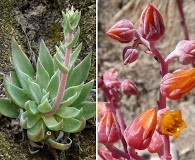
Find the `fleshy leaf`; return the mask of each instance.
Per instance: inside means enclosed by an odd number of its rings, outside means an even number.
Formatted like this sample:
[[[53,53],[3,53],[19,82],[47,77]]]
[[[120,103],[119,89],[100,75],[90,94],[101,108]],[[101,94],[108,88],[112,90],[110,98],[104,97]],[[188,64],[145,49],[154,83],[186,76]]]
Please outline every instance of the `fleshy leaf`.
[[[26,111],[22,113],[20,119],[20,124],[24,129],[28,129],[33,127],[41,117],[40,114],[35,114],[37,115],[30,114]]]
[[[48,103],[48,99],[44,99],[46,100],[41,104],[38,106],[38,108],[39,112],[44,113],[50,112],[52,108],[49,102]]]
[[[10,80],[12,84],[20,88],[21,88],[21,86],[16,73],[15,71],[12,71],[10,76]]]
[[[63,118],[59,123],[53,116],[49,117],[42,115],[41,116],[42,118],[48,128],[54,131],[58,131],[62,129],[63,123]]]
[[[18,117],[19,113],[19,108],[9,99],[5,98],[1,98],[0,101],[0,114],[2,114],[7,117],[14,118]]]
[[[27,130],[27,134],[29,138],[30,139],[35,142],[37,142],[42,141],[45,137],[45,135],[46,127],[41,119],[33,126],[33,127]]]
[[[60,62],[64,61],[63,60],[63,56],[64,56],[62,52],[58,46],[55,46],[56,50],[56,55],[55,55]]]
[[[82,82],[81,84],[77,86],[73,86],[65,90],[62,102],[75,95],[76,92],[78,95],[79,96],[81,92],[84,85]]]
[[[28,81],[30,80],[33,81],[32,78],[23,72],[16,66],[16,69],[15,67],[17,75],[20,83],[25,93],[32,99],[33,99],[33,97],[30,90]]]
[[[23,108],[24,108],[26,101],[30,100],[29,99],[29,98],[25,93],[23,89],[19,88],[16,86],[10,83],[4,78],[4,85],[6,92],[11,100],[20,107]]]
[[[63,108],[59,107],[59,109],[57,110],[55,114],[63,118],[74,118],[79,116],[79,118],[82,114],[83,112],[82,108],[81,110],[76,109],[78,108],[71,107],[67,107]]]
[[[62,108],[64,108],[71,105],[79,96],[78,92],[77,94],[76,92],[74,95],[70,97],[66,100],[61,103],[60,106]]]
[[[48,49],[45,45],[44,41],[42,40],[40,45],[39,52],[39,57],[42,64],[45,69],[51,78],[53,76],[54,72],[54,65],[53,60]]]
[[[91,81],[85,84],[84,85],[81,92],[79,96],[73,104],[70,104],[73,106],[79,104],[85,100],[86,100],[86,99],[88,96],[93,86],[94,82],[92,79]]]
[[[50,139],[49,137],[48,143],[49,145],[56,149],[64,151],[62,150],[66,150],[70,148],[72,143],[72,141],[70,141],[70,142],[66,144],[62,143],[59,143],[55,141],[53,135]]]
[[[86,80],[88,76],[89,71],[91,62],[91,54],[88,55],[73,69],[73,71],[72,75],[68,75],[67,88],[71,86],[75,86],[80,84]]]
[[[78,132],[78,131],[82,126],[83,125],[82,120],[80,120],[73,118],[64,118],[64,120],[63,118],[64,122],[62,130],[65,132],[74,133]]]
[[[81,42],[73,52],[71,55],[70,60],[70,66],[74,65],[74,64],[77,59],[80,52],[82,48],[82,44]]]
[[[49,91],[50,93],[50,98],[52,98],[56,97],[58,89],[60,79],[59,76],[59,71],[56,71],[56,72],[51,78],[46,89],[48,93]]]
[[[40,87],[42,88],[46,88],[46,87],[48,83],[50,78],[48,73],[43,66],[40,61],[40,59],[38,59],[37,66],[36,79],[36,83],[39,84]]]
[[[31,94],[33,98],[33,101],[34,99],[36,103],[39,104],[42,97],[42,92],[38,84],[32,81],[31,82],[29,78],[28,81],[28,82]]]
[[[49,93],[51,92],[44,93],[42,92],[44,96],[42,98],[41,97],[41,102],[39,103],[42,103],[47,99],[49,98]],[[44,94],[45,94],[46,95],[44,95]]]
[[[31,114],[35,115],[36,114],[39,112],[37,108],[38,107],[35,101],[30,101],[30,100],[25,103],[25,108],[28,113]]]
[[[72,40],[68,45],[67,43],[67,48],[71,48],[77,43],[80,33],[80,29],[79,26]]]
[[[84,103],[80,103],[80,104],[73,107],[77,107],[75,108],[79,109],[83,108],[83,117],[87,120],[95,116],[96,112],[96,103],[94,102],[82,102]]]
[[[35,76],[35,72],[29,60],[25,54],[21,49],[17,43],[14,38],[12,38],[12,42],[11,46],[12,50],[12,59],[13,57],[14,66],[16,66],[23,72],[28,75],[32,78]]]
[[[63,73],[68,73],[69,68],[68,70],[68,68],[64,66],[64,64],[59,61],[55,55],[54,58],[55,63],[60,71]]]

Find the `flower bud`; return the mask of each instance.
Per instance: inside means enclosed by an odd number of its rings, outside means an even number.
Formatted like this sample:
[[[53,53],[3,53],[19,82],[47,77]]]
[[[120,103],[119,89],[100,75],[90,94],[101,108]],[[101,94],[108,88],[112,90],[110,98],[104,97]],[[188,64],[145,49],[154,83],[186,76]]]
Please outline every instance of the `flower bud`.
[[[165,28],[164,24],[163,19],[160,13],[152,4],[148,3],[146,7],[143,11],[141,15],[140,24],[140,32],[143,38],[144,38],[149,41],[156,41],[160,39],[164,34],[165,30]]]
[[[103,78],[104,81],[113,81],[118,80],[117,77],[118,76],[117,72],[115,68],[112,68],[108,70],[104,73]]]
[[[177,100],[179,99],[185,94],[192,90],[195,86],[195,68],[190,68],[192,69],[179,69],[172,73],[173,74],[168,73],[162,78],[160,86],[160,90],[163,95],[168,98],[172,100]]]
[[[107,112],[102,118],[99,123],[98,128],[98,142],[105,144],[112,144],[116,142],[120,139],[120,131],[119,126],[112,111],[109,109],[108,108]]]
[[[136,86],[133,81],[127,79],[121,82],[121,90],[124,94],[131,95],[138,95],[138,90]]]
[[[172,136],[176,138],[180,133],[180,131],[187,127],[185,123],[182,118],[181,110],[171,110],[167,108],[164,109],[160,110],[159,110],[157,114],[158,114],[157,131],[161,133],[161,134],[168,135]]]
[[[134,37],[135,33],[134,27],[132,23],[128,20],[126,19],[124,19],[119,21],[105,34],[108,36],[116,40],[117,40],[122,43],[128,43],[132,41]]]
[[[194,64],[195,62],[195,40],[183,40],[179,42],[174,50],[169,54],[165,60],[166,61],[170,61],[176,58],[178,59],[179,63],[181,63],[183,65]]]
[[[102,118],[107,112],[108,108],[110,108],[111,104],[108,102],[98,102],[98,118]]]
[[[142,150],[147,148],[149,146],[151,139],[156,127],[157,121],[157,117],[156,108],[151,108],[142,113],[137,117],[136,117],[132,123],[128,126],[127,127],[124,132],[124,137],[128,145],[136,149]]]
[[[138,53],[137,49],[133,47],[125,47],[123,50],[123,59],[124,63],[123,61],[124,65],[126,65],[133,62],[138,59],[139,54]]]
[[[122,94],[120,88],[113,88],[109,90],[109,92],[112,97],[112,99],[113,99],[117,102],[119,102],[121,100],[123,95]]]
[[[155,131],[152,137],[150,144],[148,148],[148,151],[151,153],[162,153],[164,148],[163,143],[163,141],[161,136],[155,129]]]

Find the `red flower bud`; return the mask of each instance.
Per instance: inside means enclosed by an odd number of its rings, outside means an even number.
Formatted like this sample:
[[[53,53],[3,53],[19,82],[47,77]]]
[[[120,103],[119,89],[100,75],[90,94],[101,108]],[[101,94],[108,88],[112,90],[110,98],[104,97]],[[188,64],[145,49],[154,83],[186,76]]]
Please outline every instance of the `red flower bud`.
[[[112,68],[108,70],[104,73],[103,78],[104,81],[113,81],[118,80],[117,77],[117,72],[115,68]]]
[[[124,65],[126,65],[135,61],[136,59],[137,61],[137,59],[139,55],[139,54],[136,48],[132,47],[125,47],[123,50],[123,59],[124,63],[123,61]]]
[[[120,89],[121,83],[122,82],[118,81],[117,76],[117,72],[114,68],[110,68],[112,69],[107,70],[103,76],[103,78],[104,84],[109,91],[110,95],[118,102],[121,100],[122,96]]]
[[[187,127],[185,123],[182,118],[181,110],[171,110],[167,108],[163,109],[158,111],[158,116],[157,131],[161,133],[162,134],[168,135],[172,136],[176,138],[180,133],[180,131]]]
[[[172,100],[177,100],[179,99],[185,94],[192,90],[195,86],[195,68],[190,68],[192,69],[179,69],[172,73],[173,74],[168,73],[162,78],[160,88],[161,93],[166,97]]]
[[[194,64],[195,62],[195,40],[183,40],[179,42],[176,47],[175,50],[174,50],[167,56],[165,60],[167,63],[167,61],[169,62],[176,58],[178,59],[179,63],[184,64],[182,65]]]
[[[162,137],[157,131],[155,131],[152,137],[149,147],[148,146],[148,151],[151,153],[163,153],[163,149],[164,149]]]
[[[127,79],[127,80],[122,81],[121,84],[121,89],[124,94],[131,95],[138,95],[138,90],[136,86],[133,81]]]
[[[102,118],[107,112],[108,108],[110,108],[111,104],[108,102],[98,102],[98,118]]]
[[[132,123],[128,126],[127,127],[124,132],[124,137],[128,145],[136,149],[142,150],[147,148],[149,146],[151,139],[156,127],[157,121],[157,117],[156,108],[151,108],[142,113],[137,117],[136,117]]]
[[[126,19],[124,19],[119,21],[105,34],[108,36],[112,38],[117,40],[122,43],[128,43],[132,41],[134,37],[135,33],[134,27],[132,23],[128,20]]]
[[[119,126],[112,111],[109,109],[108,108],[107,112],[102,118],[99,123],[98,128],[98,142],[106,144],[112,144],[116,142],[120,139],[120,131]]]
[[[152,4],[148,3],[146,7],[143,11],[141,15],[140,24],[140,32],[143,38],[144,38],[149,41],[156,41],[160,39],[164,34],[165,30],[165,25],[164,27],[163,19],[160,13]]]

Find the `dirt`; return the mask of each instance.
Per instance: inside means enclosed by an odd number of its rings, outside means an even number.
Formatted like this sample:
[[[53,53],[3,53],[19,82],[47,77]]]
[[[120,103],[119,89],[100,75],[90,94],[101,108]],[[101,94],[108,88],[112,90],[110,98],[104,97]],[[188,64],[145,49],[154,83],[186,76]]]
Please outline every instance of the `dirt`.
[[[148,1],[136,1],[120,0],[116,1],[106,0],[108,1],[99,0],[98,30],[98,64],[102,75],[108,68],[117,68],[119,80],[130,79],[134,81],[139,89],[139,96],[124,96],[120,104],[126,124],[129,124],[135,116],[146,109],[157,105],[155,100],[158,100],[160,78],[159,71],[159,63],[152,57],[145,54],[145,48],[141,47],[139,51],[139,56],[138,60],[126,66],[123,65],[122,56],[122,51],[124,47],[132,45],[130,44],[122,44],[106,36],[105,34],[119,19],[129,19],[135,26],[138,30],[139,22],[139,18],[143,9],[144,9]],[[172,109],[181,109],[183,117],[188,127],[182,131],[178,138],[174,139],[171,139],[177,150],[180,160],[191,160],[195,159],[195,128],[194,130],[195,122],[195,98],[194,100],[195,92],[194,90],[185,96],[180,100],[174,101],[167,100],[167,105]],[[162,1],[158,0],[149,1],[159,9],[163,17],[166,29],[165,34],[162,39],[158,41],[156,46],[163,56],[166,57],[175,47],[178,42],[184,39],[184,37],[179,17],[179,12],[177,6],[176,0],[166,0]],[[187,1],[183,1],[183,7],[190,38],[191,39],[195,39],[195,17],[193,13],[195,5],[194,0],[189,0]],[[178,64],[175,60],[169,67],[169,73],[181,67],[185,67]],[[99,92],[99,102],[104,100],[101,90]]]

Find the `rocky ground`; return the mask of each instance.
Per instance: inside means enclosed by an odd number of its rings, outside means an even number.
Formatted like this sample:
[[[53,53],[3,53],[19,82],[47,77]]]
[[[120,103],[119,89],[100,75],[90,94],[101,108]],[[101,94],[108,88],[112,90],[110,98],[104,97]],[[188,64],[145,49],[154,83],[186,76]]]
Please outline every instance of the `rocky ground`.
[[[158,97],[160,77],[159,72],[159,63],[154,58],[149,56],[144,53],[144,48],[139,49],[139,59],[135,62],[127,66],[123,66],[122,61],[122,49],[128,45],[126,44],[121,44],[107,37],[105,33],[113,24],[119,20],[124,18],[129,19],[138,29],[139,22],[139,18],[143,9],[144,9],[148,1],[137,1],[119,0],[115,1],[107,0],[108,1],[99,0],[98,31],[98,64],[100,68],[100,73],[104,73],[107,69],[115,67],[118,72],[119,79],[130,79],[134,81],[138,87],[139,91],[139,96],[125,96],[120,104],[125,118],[126,124],[129,124],[136,115],[148,108],[156,105],[156,101]],[[191,160],[195,159],[195,128],[194,130],[195,122],[195,91],[191,91],[191,92],[178,101],[167,101],[168,106],[173,109],[181,109],[183,114],[183,118],[186,122],[188,127],[184,130],[182,132],[179,137],[175,139],[171,139],[178,153],[179,160]],[[149,1],[159,9],[163,17],[166,29],[164,37],[157,42],[157,47],[164,57],[171,52],[179,41],[184,39],[182,28],[180,22],[176,0],[166,0],[162,1],[158,0],[151,0]],[[183,7],[190,38],[191,39],[195,39],[195,18],[194,14],[195,2],[192,0],[183,1]],[[175,62],[169,66],[169,73],[182,66]],[[100,102],[104,99],[100,90],[99,98]]]

